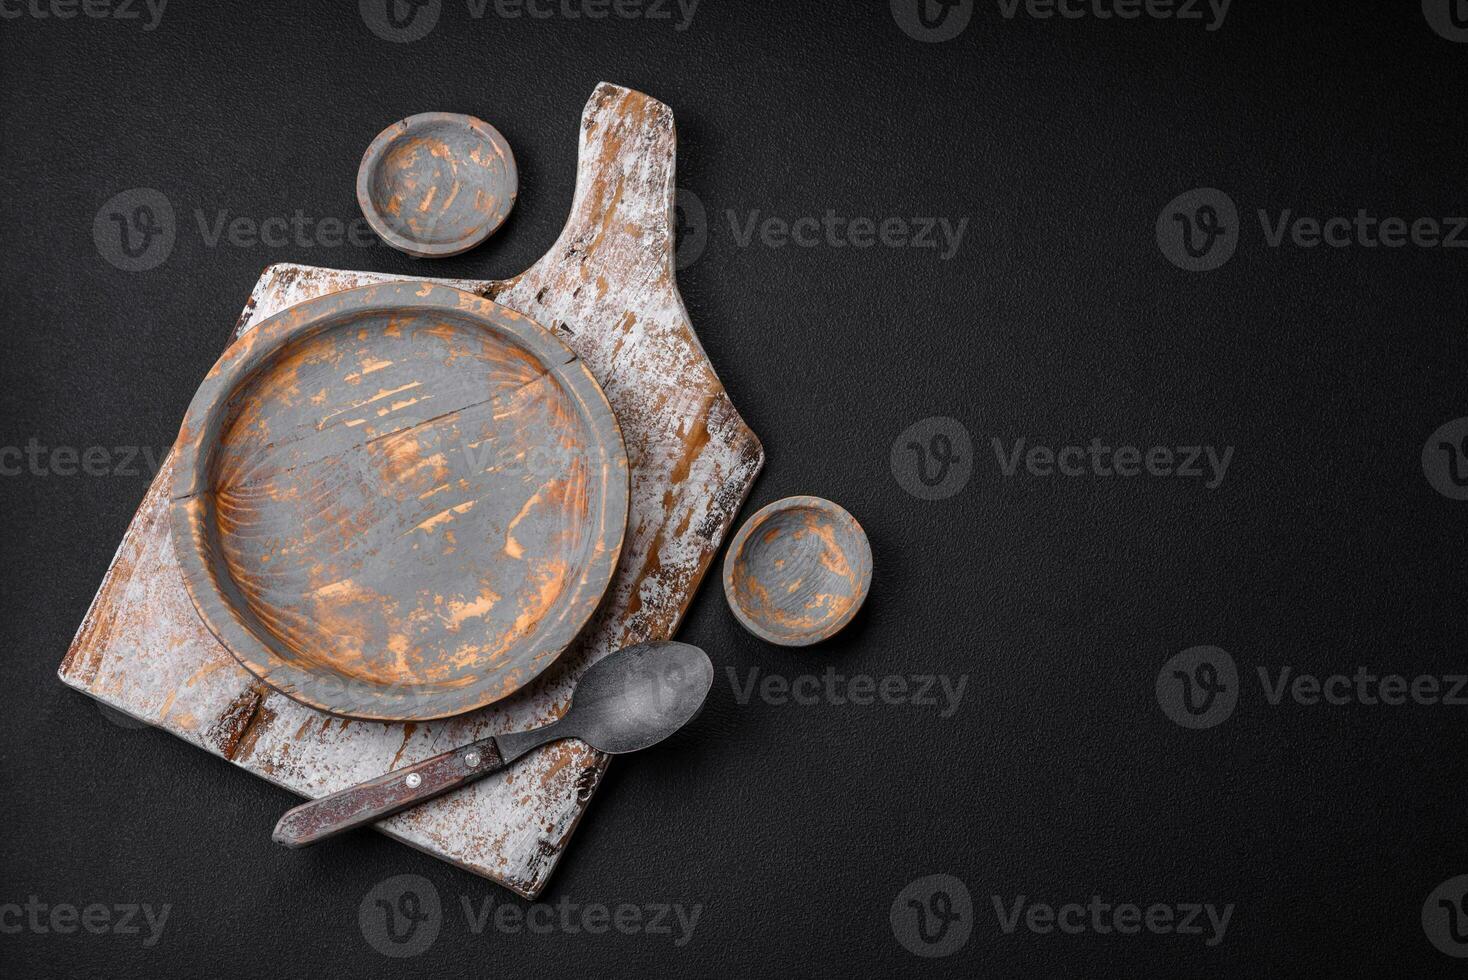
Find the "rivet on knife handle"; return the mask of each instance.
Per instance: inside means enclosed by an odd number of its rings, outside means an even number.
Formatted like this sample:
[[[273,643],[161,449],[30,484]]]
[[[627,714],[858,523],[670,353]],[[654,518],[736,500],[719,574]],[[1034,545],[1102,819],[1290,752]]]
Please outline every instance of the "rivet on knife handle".
[[[284,814],[274,829],[273,840],[288,847],[302,847],[363,825],[372,823],[503,768],[505,762],[495,738],[486,739],[430,758],[299,806]]]

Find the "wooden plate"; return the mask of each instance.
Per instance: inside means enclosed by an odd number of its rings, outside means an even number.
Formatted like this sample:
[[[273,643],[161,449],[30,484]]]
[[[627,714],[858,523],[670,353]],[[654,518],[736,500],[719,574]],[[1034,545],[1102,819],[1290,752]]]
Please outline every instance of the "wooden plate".
[[[627,460],[618,424],[595,378],[565,345],[527,318],[478,296],[445,286],[408,281],[349,289],[304,302],[276,315],[229,347],[195,395],[180,432],[172,504],[174,542],[189,594],[210,631],[256,676],[291,697],[331,713],[382,720],[421,720],[456,715],[512,695],[553,663],[591,617],[615,570],[625,531],[629,494]]]
[[[360,207],[375,232],[391,246],[416,257],[444,257],[459,254],[480,244],[504,223],[516,200],[519,174],[511,148],[496,128],[481,119],[457,113],[430,112],[413,115],[394,123],[376,137],[365,152],[357,175],[357,196]]]
[[[808,646],[832,636],[852,620],[867,597],[872,573],[872,555],[866,535],[859,523],[845,510],[831,501],[809,495],[781,499],[757,511],[738,531],[726,555],[723,571],[724,593],[737,620],[752,633],[769,642],[785,646]]]

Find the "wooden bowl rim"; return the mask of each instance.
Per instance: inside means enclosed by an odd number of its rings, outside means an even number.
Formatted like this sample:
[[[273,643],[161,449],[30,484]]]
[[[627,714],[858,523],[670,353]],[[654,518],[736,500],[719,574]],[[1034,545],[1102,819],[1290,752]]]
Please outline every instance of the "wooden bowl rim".
[[[206,377],[191,402],[178,437],[170,500],[172,538],[187,592],[204,625],[243,667],[265,684],[300,703],[338,716],[383,721],[423,721],[450,717],[490,705],[523,689],[560,658],[594,614],[614,577],[624,540],[630,503],[630,475],[621,428],[602,388],[585,364],[564,343],[528,317],[472,293],[426,281],[404,280],[356,287],[313,298],[275,314],[231,344]],[[389,685],[376,700],[347,699],[346,692],[375,689],[368,681],[344,681],[343,701],[332,703],[309,692],[327,687],[323,672],[308,670],[276,653],[240,620],[234,604],[223,592],[203,547],[210,530],[204,505],[190,505],[208,491],[209,463],[231,396],[288,345],[328,329],[341,320],[381,310],[410,310],[446,313],[508,334],[547,367],[570,395],[592,439],[587,444],[593,469],[608,476],[600,482],[600,507],[587,518],[604,535],[605,547],[593,548],[561,608],[567,611],[536,639],[542,652],[526,665],[519,684],[508,690],[494,674],[479,679],[475,684],[424,694]]]
[[[518,169],[512,149],[501,133],[491,124],[477,117],[459,113],[434,111],[414,114],[394,122],[379,133],[367,147],[358,169],[356,191],[359,206],[373,231],[389,245],[409,255],[420,258],[441,258],[461,254],[483,243],[502,226],[513,209],[518,193]],[[445,123],[463,126],[499,150],[507,166],[508,193],[506,203],[497,220],[488,218],[456,241],[440,243],[426,242],[401,233],[391,226],[376,206],[371,194],[372,181],[388,148],[398,139],[426,126]]]
[[[828,499],[807,495],[797,495],[777,500],[759,509],[739,529],[726,552],[722,572],[723,586],[728,604],[737,621],[752,634],[772,644],[791,647],[808,646],[829,638],[847,626],[854,618],[866,600],[870,590],[873,563],[870,543],[861,524],[844,508]],[[834,523],[844,525],[850,530],[857,549],[856,554],[850,556],[860,570],[857,597],[841,615],[829,619],[819,628],[799,632],[775,631],[746,609],[739,600],[734,581],[735,569],[751,536],[773,516],[801,509],[814,510],[824,515]]]

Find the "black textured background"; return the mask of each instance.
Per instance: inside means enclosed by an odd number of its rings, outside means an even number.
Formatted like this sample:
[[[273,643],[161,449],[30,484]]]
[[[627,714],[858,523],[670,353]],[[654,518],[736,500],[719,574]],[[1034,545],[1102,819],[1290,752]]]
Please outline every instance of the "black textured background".
[[[278,259],[404,273],[431,268],[385,248],[206,247],[192,214],[357,216],[352,179],[363,148],[391,120],[430,108],[480,114],[505,133],[521,165],[521,199],[507,226],[481,249],[430,265],[434,274],[504,277],[524,269],[554,241],[573,195],[577,118],[600,79],[644,90],[674,107],[679,126],[679,182],[707,207],[709,245],[679,282],[704,347],[769,456],[746,510],[794,492],[831,496],[866,524],[877,559],[872,598],[853,629],[801,653],[767,647],[738,629],[712,581],[698,595],[680,637],[708,649],[720,671],[710,707],[685,739],[613,767],[543,901],[703,905],[694,936],[471,934],[459,900],[525,903],[493,885],[369,833],[298,854],[273,846],[268,831],[293,797],[159,732],[119,728],[54,674],[147,484],[146,476],[0,477],[5,548],[0,632],[0,902],[172,904],[162,938],[0,932],[3,976],[740,975],[1166,976],[1427,975],[1462,969],[1427,943],[1419,915],[1432,888],[1467,870],[1464,707],[1269,706],[1254,668],[1443,675],[1464,670],[1466,507],[1429,487],[1420,458],[1430,432],[1464,414],[1468,250],[1268,247],[1255,211],[1444,218],[1463,213],[1468,48],[1434,34],[1418,5],[1235,1],[1220,31],[1178,20],[1007,19],[987,0],[955,40],[921,44],[901,31],[887,3],[703,3],[685,31],[671,21],[472,18],[453,0],[428,38],[396,45],[369,34],[355,4],[171,1],[155,31],[135,21],[0,19],[0,410],[5,446],[166,446],[263,266]],[[990,439],[1237,447],[1226,481],[1000,477]],[[736,703],[724,667],[798,675],[833,665],[844,674],[969,674],[967,696],[951,719],[922,706]],[[1236,904],[1222,944],[1184,936],[1002,933],[991,900],[1083,901]],[[729,226],[762,215],[968,218],[968,233],[952,259],[922,249],[740,246]],[[1244,676],[1239,709],[1216,729],[1185,731],[1160,711],[1152,685],[1167,658],[1200,643],[1229,650]],[[1243,217],[1238,253],[1217,272],[1181,272],[1160,253],[1153,226],[1167,201],[1197,186],[1225,190]],[[942,872],[966,882],[978,914],[969,943],[950,957],[919,961],[895,939],[888,910],[910,880]],[[413,960],[387,960],[363,939],[357,907],[371,887],[396,874],[421,874],[440,893],[445,916],[437,943]],[[129,274],[104,261],[93,241],[93,216],[118,191],[155,187],[178,211],[178,244],[160,268]],[[897,434],[930,415],[958,418],[974,437],[974,477],[955,497],[928,503],[903,491],[888,462]]]

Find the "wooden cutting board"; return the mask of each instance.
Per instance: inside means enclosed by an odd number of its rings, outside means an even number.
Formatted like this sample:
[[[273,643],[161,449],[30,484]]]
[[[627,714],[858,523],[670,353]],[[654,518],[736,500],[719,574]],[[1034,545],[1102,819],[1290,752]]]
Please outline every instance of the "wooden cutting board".
[[[671,109],[644,94],[604,83],[593,94],[582,117],[577,185],[570,218],[553,248],[525,273],[505,281],[437,280],[484,296],[532,318],[564,340],[589,367],[605,391],[622,428],[630,464],[631,504],[624,553],[603,605],[583,635],[555,667],[516,697],[466,716],[418,724],[353,721],[308,708],[260,684],[206,630],[189,601],[170,539],[168,489],[176,460],[172,451],[153,481],[60,668],[63,682],[132,717],[163,728],[267,780],[314,798],[471,740],[546,723],[563,711],[576,677],[593,661],[625,644],[671,637],[764,462],[761,445],[734,408],[693,331],[675,282],[673,223],[676,137]],[[569,740],[541,749],[508,771],[378,824],[383,833],[533,898],[540,894],[606,769],[608,757]],[[278,263],[264,271],[234,331],[237,337],[278,311],[329,292],[399,277]],[[262,840],[279,814],[261,814]]]

